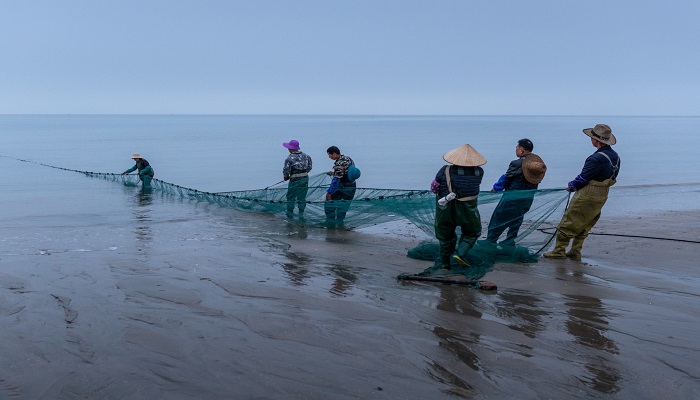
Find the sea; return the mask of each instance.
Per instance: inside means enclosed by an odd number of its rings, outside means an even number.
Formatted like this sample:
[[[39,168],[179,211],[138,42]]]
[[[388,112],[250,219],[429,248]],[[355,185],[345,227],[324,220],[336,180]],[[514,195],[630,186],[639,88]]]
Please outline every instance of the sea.
[[[328,238],[326,232],[283,227],[283,220],[169,196],[145,195],[139,189],[73,172],[120,173],[133,166],[132,153],[139,153],[154,167],[156,179],[209,193],[265,188],[280,182],[287,151],[281,144],[295,138],[313,159],[313,173],[331,170],[326,148],[336,146],[363,171],[358,187],[425,190],[444,163],[443,154],[468,142],[488,160],[481,189],[486,192],[507,168],[519,139],[529,137],[548,169],[540,188],[562,188],[579,173],[586,158],[596,150],[582,130],[603,122],[612,128],[622,162],[618,180],[603,211],[603,219],[699,210],[700,182],[695,152],[700,148],[700,117],[570,116],[221,115],[0,115],[0,267],[0,333],[5,349],[0,352],[0,398],[302,398],[609,398],[641,398],[632,372],[624,369],[613,383],[584,377],[592,372],[585,362],[578,368],[563,361],[578,358],[579,342],[546,357],[552,381],[525,384],[510,372],[494,372],[468,354],[454,349],[456,341],[420,338],[422,331],[438,333],[432,315],[449,312],[443,292],[432,286],[404,287],[391,280],[376,282],[377,270],[353,267],[353,240],[392,254],[393,269],[414,263],[390,247],[393,229],[366,233],[359,239]],[[284,259],[286,238],[343,244],[337,263],[315,263],[312,256]],[[544,306],[526,302],[542,293],[509,292],[503,287],[496,296],[468,303],[488,322],[497,324],[508,316],[488,318],[488,304],[507,300],[538,315],[538,306],[555,316],[558,300]],[[683,394],[697,394],[698,374],[678,372]],[[499,328],[493,328],[488,351],[512,351],[511,344],[499,341]],[[463,382],[448,372],[462,370],[453,364],[466,365],[479,382]],[[398,340],[391,334],[408,326],[420,333]],[[328,304],[303,317],[309,299]],[[447,346],[446,354],[427,356],[423,349]],[[384,301],[384,291],[402,294],[388,307]],[[366,320],[353,308],[363,306],[375,311]],[[614,306],[597,300],[595,307],[620,311]],[[393,353],[379,344],[391,336]],[[515,365],[526,368],[528,355],[521,355]],[[421,306],[423,312],[411,314],[400,310]],[[341,308],[348,314],[336,321],[332,316]],[[263,294],[253,288],[268,281]],[[276,293],[288,293],[272,306]],[[415,233],[416,244],[425,237]],[[393,317],[405,322],[391,325]],[[697,302],[697,285],[691,301]]]
[[[54,179],[61,179],[39,167],[37,174],[50,182],[38,180],[30,166],[18,164],[7,158],[22,159],[74,170],[118,173],[132,166],[130,155],[136,151],[149,161],[156,171],[156,178],[185,187],[211,192],[258,189],[273,185],[282,179],[282,165],[287,153],[282,143],[294,139],[301,143],[301,149],[314,159],[314,173],[330,170],[332,162],[325,153],[328,146],[337,146],[362,169],[362,187],[405,189],[426,189],[443,163],[442,154],[467,142],[487,158],[482,190],[489,190],[515,156],[517,139],[530,138],[535,145],[534,152],[544,159],[549,169],[539,188],[562,188],[580,172],[586,157],[595,151],[581,129],[600,123],[608,123],[619,141],[614,147],[623,159],[617,187],[639,187],[645,192],[683,192],[687,187],[700,182],[692,150],[700,144],[700,117],[490,116],[343,116],[271,115],[0,115],[1,161],[6,171],[5,192],[27,194],[26,184],[34,191],[51,188],[39,197],[62,196]],[[678,195],[673,201],[641,203],[640,208],[693,208]],[[610,212],[630,211],[626,206],[618,210],[611,201]],[[66,185],[65,191],[81,190],[73,185]]]
[[[131,153],[139,153],[152,164],[158,179],[181,186],[208,192],[219,192],[265,188],[282,181],[282,164],[288,154],[282,143],[295,138],[314,161],[313,174],[329,170],[333,164],[326,154],[327,147],[336,146],[362,169],[361,186],[371,188],[426,189],[444,162],[441,155],[468,142],[487,159],[482,190],[489,190],[515,157],[515,145],[520,138],[529,138],[535,145],[534,152],[543,158],[548,168],[540,188],[562,188],[579,173],[587,156],[596,151],[581,129],[601,123],[610,125],[618,141],[614,148],[621,155],[622,163],[617,185],[604,212],[614,215],[634,214],[648,210],[691,209],[696,207],[695,193],[700,182],[693,152],[700,144],[700,117],[472,116],[436,116],[156,115],[0,115],[1,157],[0,162],[6,172],[3,184],[6,204],[25,204],[30,199],[41,202],[36,207],[5,208],[1,218],[31,217],[53,210],[60,215],[59,199],[65,199],[69,207],[95,208],[95,214],[104,214],[94,196],[96,191],[105,191],[109,185],[83,180],[80,176],[15,161],[19,159],[75,170],[111,173],[119,173],[132,166]]]

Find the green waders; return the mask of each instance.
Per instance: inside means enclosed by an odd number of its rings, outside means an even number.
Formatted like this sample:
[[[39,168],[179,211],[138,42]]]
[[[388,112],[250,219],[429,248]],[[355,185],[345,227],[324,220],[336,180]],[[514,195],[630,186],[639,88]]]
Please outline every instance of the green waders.
[[[449,268],[455,248],[457,247],[457,252],[454,258],[461,264],[467,266],[465,259],[466,255],[476,242],[481,234],[481,221],[479,211],[477,207],[478,198],[466,201],[453,200],[449,202],[443,207],[436,203],[435,231],[436,237],[440,243],[440,259],[438,260],[444,268]],[[455,230],[457,227],[461,227],[461,236],[459,239],[459,246],[457,246],[457,236]]]
[[[581,250],[584,242],[590,231],[600,218],[602,209],[607,200],[610,187],[614,185],[616,181],[612,179],[607,179],[603,182],[595,181],[591,181],[581,189],[576,191],[558,226],[557,231],[555,248],[551,251],[543,254],[544,257],[562,259],[567,257],[577,260],[581,260]],[[571,249],[567,253],[565,250],[572,238],[573,242]]]
[[[145,175],[140,175],[139,177],[142,182],[142,189],[150,189],[151,187],[151,182],[153,178],[151,176]]]
[[[306,198],[308,191],[308,187],[309,177],[301,177],[299,178],[294,178],[290,179],[286,196],[287,206],[287,216],[292,216],[294,209],[296,203],[299,211],[299,215],[303,216],[306,206]]]

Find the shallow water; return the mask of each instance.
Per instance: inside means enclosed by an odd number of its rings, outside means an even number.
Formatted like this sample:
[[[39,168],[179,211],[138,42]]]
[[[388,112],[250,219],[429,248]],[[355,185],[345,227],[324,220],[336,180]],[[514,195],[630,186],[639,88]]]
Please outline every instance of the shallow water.
[[[427,263],[406,258],[405,250],[426,238],[424,234],[400,223],[349,232],[288,225],[273,216],[253,214],[125,186],[35,164],[0,157],[3,179],[3,207],[0,213],[0,331],[0,398],[380,398],[697,398],[700,394],[700,379],[695,372],[700,355],[697,326],[700,286],[695,245],[592,235],[587,243],[607,250],[582,264],[567,261],[529,265],[498,265],[486,278],[499,284],[496,292],[475,291],[457,287],[396,282],[396,274],[423,270]],[[445,148],[457,147],[462,131],[506,150],[487,164],[502,173],[526,122],[549,134],[571,126],[577,147],[549,156],[551,183],[577,173],[590,149],[579,129],[587,118],[508,118],[208,117],[2,117],[3,155],[83,170],[118,172],[129,166],[128,155],[138,150],[153,163],[159,178],[185,186],[215,191],[265,187],[277,181],[284,155],[279,143],[291,139],[290,131],[309,132],[337,145],[344,132],[356,132],[361,137],[347,144],[354,159],[362,159],[367,186],[413,187],[433,176]],[[685,238],[697,237],[698,216],[679,214],[675,228],[647,230],[664,222],[645,220],[648,209],[696,210],[697,185],[673,146],[663,143],[652,150],[675,162],[651,170],[637,161],[650,157],[649,147],[623,149],[623,172],[597,231],[645,235],[676,233]],[[678,134],[694,128],[698,119],[616,119],[617,126],[641,136],[656,126],[679,126]],[[380,174],[408,156],[405,173]],[[628,221],[605,225],[605,216],[634,216]],[[380,126],[389,133],[377,136],[376,146],[364,146]],[[573,165],[560,172],[556,165],[566,159]],[[318,168],[332,164],[319,155]],[[507,138],[493,138],[497,131],[510,133]],[[313,150],[322,155],[326,142]]]

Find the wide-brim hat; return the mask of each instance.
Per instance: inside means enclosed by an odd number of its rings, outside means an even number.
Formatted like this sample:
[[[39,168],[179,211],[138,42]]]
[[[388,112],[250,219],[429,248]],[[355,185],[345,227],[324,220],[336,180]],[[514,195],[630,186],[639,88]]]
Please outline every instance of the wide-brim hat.
[[[610,145],[616,144],[616,139],[612,132],[611,128],[607,125],[603,124],[598,124],[593,128],[583,129],[583,132],[587,135],[603,143]]]
[[[134,159],[142,159],[141,155],[138,153],[133,153],[131,158]]]
[[[443,159],[447,162],[455,165],[469,167],[481,166],[487,163],[487,160],[476,150],[470,144],[465,144],[444,154]]]
[[[547,168],[543,160],[537,154],[531,153],[525,157],[522,164],[522,169],[523,175],[527,181],[533,184],[539,184],[544,178]]]
[[[284,142],[283,145],[286,148],[293,150],[298,150],[300,149],[300,145],[298,141],[296,140],[291,140],[288,142]]]

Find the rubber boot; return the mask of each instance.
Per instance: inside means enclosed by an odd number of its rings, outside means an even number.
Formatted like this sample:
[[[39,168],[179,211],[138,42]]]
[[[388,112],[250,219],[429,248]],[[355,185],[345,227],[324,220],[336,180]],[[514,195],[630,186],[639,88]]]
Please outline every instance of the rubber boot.
[[[470,243],[461,242],[459,245],[455,254],[452,258],[463,267],[469,267],[472,266],[468,263],[466,258],[467,254],[472,247]]]
[[[440,242],[440,246],[439,250],[440,254],[438,261],[441,265],[441,269],[451,269],[451,256],[454,251],[456,239],[451,241],[445,242]]]
[[[437,258],[435,262],[435,267],[441,269],[445,270],[449,270],[451,267],[451,258],[449,255],[445,255],[441,253]]]
[[[441,256],[437,259],[436,264],[436,266],[441,269],[445,270],[449,270],[451,267],[450,262],[450,258]]]
[[[566,248],[569,244],[570,238],[559,231],[556,236],[556,242],[555,246],[553,250],[549,252],[546,252],[542,255],[546,258],[559,259],[566,259]]]
[[[582,259],[581,251],[585,237],[575,237],[572,242],[571,249],[566,253],[566,257],[576,261],[581,261]]]

